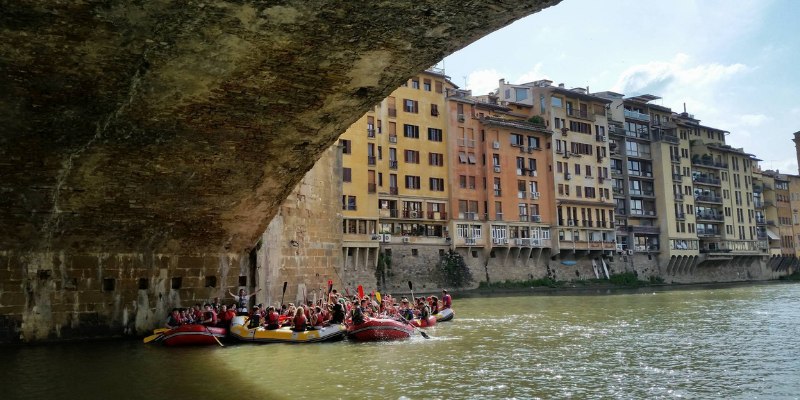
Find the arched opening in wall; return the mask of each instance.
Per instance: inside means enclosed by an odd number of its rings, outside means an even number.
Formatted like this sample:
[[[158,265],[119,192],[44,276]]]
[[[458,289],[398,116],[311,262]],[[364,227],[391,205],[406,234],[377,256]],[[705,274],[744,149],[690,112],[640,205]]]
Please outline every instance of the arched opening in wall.
[[[138,290],[145,290],[149,289],[149,279],[147,278],[139,278],[138,281]]]
[[[209,276],[205,277],[205,287],[208,288],[215,288],[217,284],[217,277],[215,276]]]
[[[110,292],[115,290],[115,279],[111,278],[104,278],[103,281],[102,288],[103,286],[103,291]]]
[[[182,285],[182,277],[173,277],[171,280],[171,287],[173,290],[177,290],[181,289]]]

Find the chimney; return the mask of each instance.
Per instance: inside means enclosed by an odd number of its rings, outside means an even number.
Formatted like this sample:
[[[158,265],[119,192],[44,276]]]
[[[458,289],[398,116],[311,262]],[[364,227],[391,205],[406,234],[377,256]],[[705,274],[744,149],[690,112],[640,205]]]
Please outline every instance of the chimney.
[[[560,83],[559,82],[558,87],[564,89],[562,88],[566,88],[565,87],[564,83]]]

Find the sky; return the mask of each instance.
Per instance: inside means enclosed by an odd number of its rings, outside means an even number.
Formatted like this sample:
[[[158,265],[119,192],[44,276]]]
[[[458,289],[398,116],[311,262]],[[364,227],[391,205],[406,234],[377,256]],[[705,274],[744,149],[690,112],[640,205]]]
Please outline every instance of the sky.
[[[588,87],[592,93],[609,90],[631,96],[648,93],[661,97],[656,103],[681,113],[684,107],[705,125],[729,131],[726,142],[735,147],[741,147],[760,158],[762,169],[777,169],[785,173],[798,174],[798,165],[792,137],[794,132],[800,131],[800,0],[565,0],[558,5],[518,21],[489,35],[451,55],[438,64],[455,84],[481,95],[494,90],[501,78],[516,84],[545,79],[571,87]]]

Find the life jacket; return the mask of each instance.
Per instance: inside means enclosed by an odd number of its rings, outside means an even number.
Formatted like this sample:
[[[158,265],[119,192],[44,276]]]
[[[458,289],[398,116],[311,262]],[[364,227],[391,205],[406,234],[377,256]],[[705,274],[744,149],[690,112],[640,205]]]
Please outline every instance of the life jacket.
[[[218,321],[218,320],[216,312],[212,311],[208,311],[204,313],[204,316],[203,321],[210,319],[211,319],[211,321],[206,323],[208,325],[217,325]]]
[[[294,321],[294,326],[293,330],[298,332],[305,331],[307,327],[307,320],[305,315],[301,313],[301,315],[295,317],[293,321]]]
[[[253,313],[250,317],[248,327],[249,328],[251,329],[259,327],[261,324],[261,314],[259,313]]]
[[[443,297],[443,307],[444,309],[451,308],[452,300],[450,295],[448,294],[444,296]]]
[[[340,304],[338,303],[334,305],[332,319],[331,317],[330,323],[333,324],[340,324],[344,321],[345,317],[344,307]]]
[[[364,315],[363,311],[360,306],[356,306],[353,308],[352,315],[352,320],[353,324],[358,325],[364,323]]]
[[[248,296],[237,296],[237,311],[240,312],[247,312],[247,308]]]

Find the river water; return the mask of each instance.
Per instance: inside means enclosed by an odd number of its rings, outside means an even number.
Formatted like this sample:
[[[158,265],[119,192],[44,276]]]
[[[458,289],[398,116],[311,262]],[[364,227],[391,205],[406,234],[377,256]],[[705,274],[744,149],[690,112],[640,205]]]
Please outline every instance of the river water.
[[[426,330],[431,340],[418,335],[407,341],[387,343],[357,343],[343,342],[305,345],[245,344],[200,348],[172,348],[125,341],[0,349],[0,399],[186,399],[281,398],[406,399],[609,398],[632,399],[671,398],[760,398],[769,399],[800,397],[800,284],[770,284],[717,289],[698,289],[590,295],[479,297],[454,300],[456,320]]]

